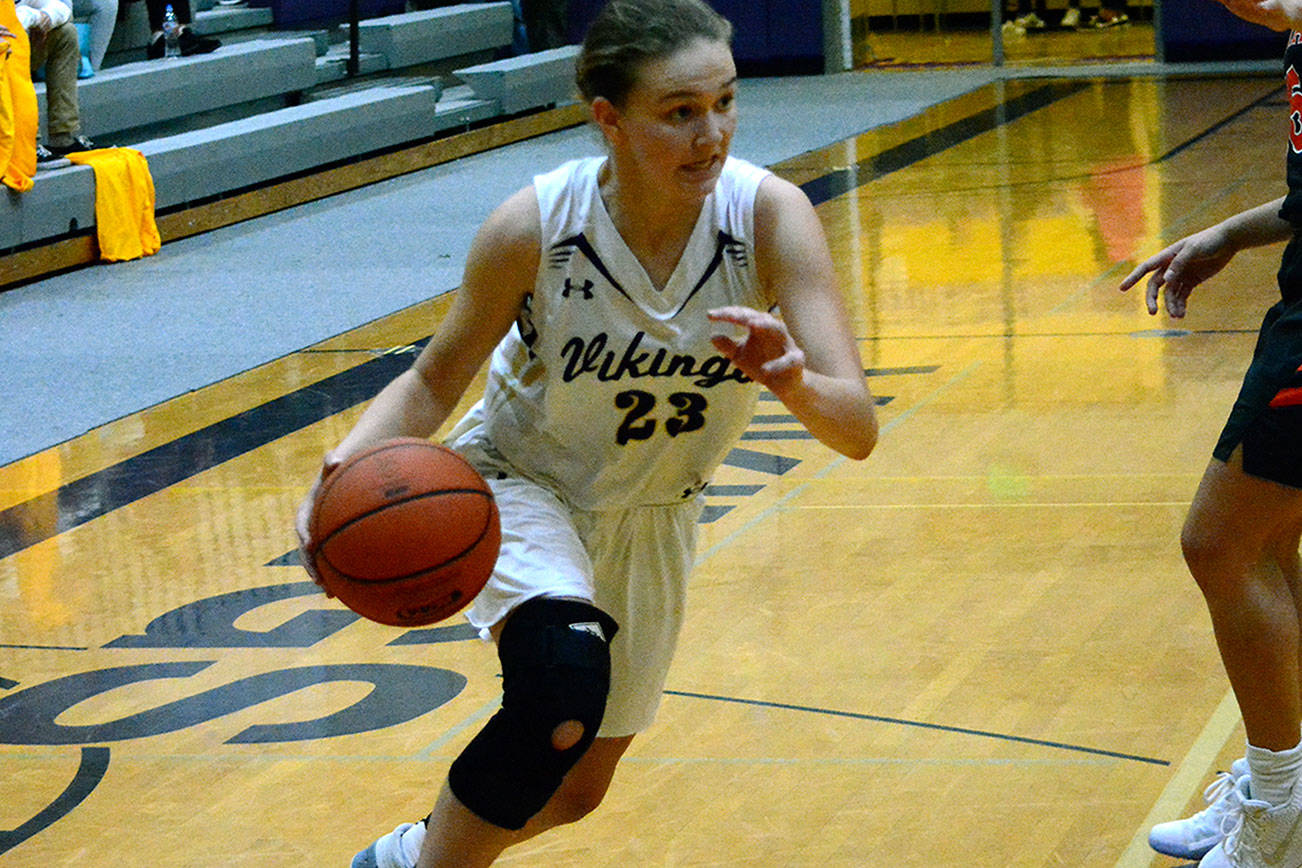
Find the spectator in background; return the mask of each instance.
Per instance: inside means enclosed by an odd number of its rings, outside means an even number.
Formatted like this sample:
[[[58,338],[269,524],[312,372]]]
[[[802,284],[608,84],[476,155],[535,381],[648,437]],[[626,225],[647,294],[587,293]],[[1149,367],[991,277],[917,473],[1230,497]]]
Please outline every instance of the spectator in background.
[[[569,44],[568,31],[568,0],[520,0],[521,9],[529,52],[536,52]]]
[[[77,22],[85,22],[90,32],[89,49],[87,53],[92,69],[98,71],[101,67],[115,28],[119,5],[118,0],[72,0],[72,10],[74,18]]]
[[[193,18],[188,0],[145,0],[152,34],[147,50],[147,57],[152,60],[165,57],[165,42],[162,29],[167,6],[171,5],[181,27],[179,41],[181,55],[186,56],[213,52],[221,45],[220,41],[212,37],[199,35],[192,30],[191,25]]]
[[[1104,0],[1097,14],[1091,17],[1090,26],[1102,29],[1129,23],[1128,4],[1123,0],[1119,2],[1115,0]]]
[[[47,142],[37,145],[37,166],[47,166],[70,153],[95,149],[95,145],[81,133],[77,85],[77,76],[81,58],[77,32],[72,22],[72,9],[58,0],[18,0],[16,12],[27,33],[31,46],[31,68],[33,72],[45,66]]]

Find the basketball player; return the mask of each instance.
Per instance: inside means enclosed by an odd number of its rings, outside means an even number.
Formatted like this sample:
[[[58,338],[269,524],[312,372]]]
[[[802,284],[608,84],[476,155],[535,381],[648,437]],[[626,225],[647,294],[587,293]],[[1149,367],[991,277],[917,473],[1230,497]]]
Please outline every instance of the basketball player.
[[[1242,213],[1180,240],[1138,266],[1120,285],[1124,292],[1148,275],[1146,302],[1150,314],[1157,314],[1160,294],[1170,317],[1183,317],[1191,290],[1216,274],[1242,249],[1287,241],[1277,279],[1282,298],[1265,315],[1252,362],[1188,514],[1181,538],[1185,559],[1207,602],[1219,650],[1245,723],[1247,754],[1206,791],[1210,807],[1187,819],[1159,824],[1150,831],[1150,845],[1159,852],[1199,861],[1202,868],[1299,868],[1302,864],[1302,707],[1299,659],[1302,647],[1302,569],[1299,565],[1299,543],[1302,538],[1302,242],[1296,233],[1302,224],[1302,130],[1296,122],[1302,107],[1302,36],[1295,32],[1288,42],[1285,61],[1292,117],[1287,163],[1288,195]],[[1222,0],[1235,14],[1282,30],[1291,27],[1285,8],[1299,6],[1292,0]]]
[[[457,425],[448,442],[476,465],[492,485],[502,518],[503,545],[493,578],[467,611],[469,621],[496,640],[504,681],[503,707],[453,763],[432,812],[423,822],[400,825],[355,856],[354,868],[489,866],[504,849],[549,828],[578,820],[601,802],[621,757],[656,713],[682,620],[703,488],[752,417],[759,386],[769,389],[821,442],[854,459],[866,458],[877,440],[875,415],[820,223],[800,189],[728,154],[735,127],[737,82],[727,21],[700,0],[612,0],[594,21],[577,63],[577,84],[607,147],[607,156],[573,161],[539,177],[492,213],[471,245],[460,291],[440,328],[411,368],[384,389],[326,461],[325,474],[347,456],[391,437],[429,436],[443,423],[490,352],[488,383],[482,401]],[[299,514],[303,529],[311,496]]]

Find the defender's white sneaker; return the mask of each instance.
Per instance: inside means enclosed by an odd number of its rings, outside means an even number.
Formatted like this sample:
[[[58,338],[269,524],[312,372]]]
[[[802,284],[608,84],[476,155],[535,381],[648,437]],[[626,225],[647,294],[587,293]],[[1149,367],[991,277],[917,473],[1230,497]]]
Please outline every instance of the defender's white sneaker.
[[[1216,780],[1204,790],[1204,799],[1209,807],[1188,818],[1156,824],[1149,832],[1149,846],[1159,853],[1190,860],[1200,859],[1222,841],[1226,834],[1222,827],[1225,817],[1235,814],[1243,800],[1235,784],[1240,778],[1247,779],[1248,771],[1247,758],[1239,758],[1232,763],[1230,772],[1221,772]]]
[[[1242,798],[1242,803],[1235,813],[1226,817],[1224,824],[1228,829],[1225,840],[1212,849],[1199,863],[1199,868],[1302,868],[1302,781],[1296,783],[1287,802],[1283,805],[1273,806],[1266,802],[1250,799],[1248,789],[1248,777],[1236,781],[1236,787]]]
[[[426,832],[426,826],[423,821],[418,823],[402,823],[392,832],[382,836],[354,857],[350,868],[415,868]]]

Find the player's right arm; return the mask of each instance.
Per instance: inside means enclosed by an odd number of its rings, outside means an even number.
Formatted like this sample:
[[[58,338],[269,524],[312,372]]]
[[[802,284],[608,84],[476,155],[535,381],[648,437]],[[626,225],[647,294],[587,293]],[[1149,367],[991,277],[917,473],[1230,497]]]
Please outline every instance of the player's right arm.
[[[398,437],[430,437],[447,419],[486,359],[515,321],[527,295],[533,290],[540,258],[540,218],[535,191],[530,186],[513,195],[490,215],[471,242],[461,284],[446,316],[411,368],[391,381],[367,407],[345,439],[326,455],[320,475],[298,510],[296,524],[305,566],[312,572],[307,550],[310,546],[309,519],[321,481],[349,456],[386,440]]]
[[[429,437],[444,423],[493,349],[515,322],[527,294],[533,290],[540,256],[539,215],[534,189],[528,187],[507,200],[486,220],[471,244],[461,285],[445,319],[410,369],[386,386],[367,408],[353,429],[327,459],[337,463],[369,446],[397,437]]]
[[[1150,275],[1146,293],[1147,308],[1150,314],[1157,314],[1159,294],[1163,296],[1168,314],[1174,318],[1184,317],[1189,296],[1195,287],[1216,274],[1239,252],[1248,248],[1284,241],[1292,238],[1294,230],[1291,224],[1278,216],[1283,197],[1237,214],[1213,226],[1181,239],[1137,266],[1120,284],[1120,291],[1128,291],[1146,275]]]

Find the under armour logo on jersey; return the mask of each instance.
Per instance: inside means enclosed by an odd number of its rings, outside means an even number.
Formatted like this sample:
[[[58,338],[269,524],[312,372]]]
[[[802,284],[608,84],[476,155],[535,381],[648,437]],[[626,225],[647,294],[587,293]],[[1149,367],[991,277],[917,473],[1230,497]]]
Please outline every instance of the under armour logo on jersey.
[[[607,641],[606,637],[599,623],[595,622],[581,622],[568,625],[571,630],[587,633],[595,636],[604,642]]]
[[[558,241],[549,247],[547,255],[549,267],[553,269],[565,268],[576,253],[582,253],[604,279],[620,293],[631,300],[627,292],[619,283],[598,255],[584,234],[580,233]]]
[[[584,299],[589,300],[593,298],[593,294],[592,290],[594,285],[592,281],[585,279],[581,286],[575,286],[572,280],[567,277],[564,283],[564,288],[561,295],[566,298],[570,297],[572,292],[581,292]]]

